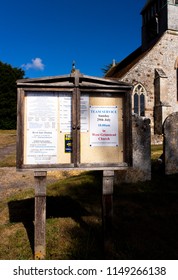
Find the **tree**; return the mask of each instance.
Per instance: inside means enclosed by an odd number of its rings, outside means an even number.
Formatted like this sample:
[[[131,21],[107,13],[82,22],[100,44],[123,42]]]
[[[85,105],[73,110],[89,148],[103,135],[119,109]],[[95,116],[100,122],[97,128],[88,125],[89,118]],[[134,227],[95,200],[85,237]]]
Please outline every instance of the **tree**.
[[[104,75],[111,69],[112,65],[112,63],[109,64],[104,66],[105,67],[101,69],[104,74]]]
[[[116,65],[116,61],[114,59],[113,62],[109,64],[104,66],[105,67],[101,69],[105,76],[109,70]]]
[[[17,109],[17,94],[16,81],[23,78],[25,73],[22,69],[18,68],[14,68],[10,65],[5,63],[0,62],[0,129],[16,129]]]

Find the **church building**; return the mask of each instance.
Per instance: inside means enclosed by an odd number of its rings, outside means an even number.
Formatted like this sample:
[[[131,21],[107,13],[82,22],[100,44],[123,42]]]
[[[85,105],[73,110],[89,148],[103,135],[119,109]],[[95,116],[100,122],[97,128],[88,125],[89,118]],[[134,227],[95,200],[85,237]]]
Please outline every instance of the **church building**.
[[[178,111],[178,0],[147,0],[141,12],[142,20],[142,41],[141,46],[120,62],[117,64],[112,66],[106,74],[106,77],[111,78],[117,78],[122,81],[130,83],[133,85],[132,99],[132,109],[133,113],[143,116],[151,120],[151,127],[152,143],[159,143],[162,139],[162,125],[167,116],[173,112]]]

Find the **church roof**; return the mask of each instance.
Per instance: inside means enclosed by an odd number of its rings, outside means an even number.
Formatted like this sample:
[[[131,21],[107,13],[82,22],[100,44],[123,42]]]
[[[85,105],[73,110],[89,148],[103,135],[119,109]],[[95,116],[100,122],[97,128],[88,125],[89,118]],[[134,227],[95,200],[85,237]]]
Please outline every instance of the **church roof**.
[[[106,73],[105,77],[111,77],[120,78],[125,74],[140,60],[149,52],[151,48],[145,51],[142,51],[142,47],[139,47],[124,59],[113,67]]]
[[[147,0],[141,12],[141,15],[143,11],[151,4],[156,0]]]
[[[155,45],[158,44],[158,43],[164,35],[161,36],[161,37],[154,41],[148,49],[144,50],[143,50],[142,46],[139,47],[125,58],[114,66],[109,69],[105,76],[107,78],[121,78],[133,67],[150,52]]]
[[[120,62],[115,65],[116,66],[111,67],[107,73],[106,72],[106,77],[115,77],[119,78],[124,74],[135,64],[134,61],[139,59],[138,58],[140,57],[141,53],[141,47],[140,47],[137,49],[124,59]]]

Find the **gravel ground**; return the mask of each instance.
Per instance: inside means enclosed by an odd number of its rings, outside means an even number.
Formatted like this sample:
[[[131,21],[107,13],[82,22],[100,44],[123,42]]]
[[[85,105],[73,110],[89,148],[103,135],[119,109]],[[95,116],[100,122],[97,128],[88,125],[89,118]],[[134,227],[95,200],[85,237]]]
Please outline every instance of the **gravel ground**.
[[[26,188],[34,188],[34,176],[33,171],[21,172],[17,172],[15,167],[2,167],[4,168],[0,168],[0,199],[6,198],[7,197]],[[55,171],[52,171],[48,172],[47,180],[47,184],[53,183],[62,178],[67,177],[62,173],[64,172]]]
[[[21,191],[26,188],[34,188],[34,175],[33,171],[19,172],[16,171],[16,167],[3,167],[1,168],[0,169],[0,199],[3,199],[17,192]],[[61,179],[68,177],[69,175],[67,172],[63,171],[59,171],[55,170],[57,171],[49,171],[47,174],[47,184],[50,184],[55,182]],[[9,155],[14,153],[15,151],[16,146],[14,145],[10,145],[2,149],[0,149],[0,161],[4,159],[5,156]],[[71,172],[70,175],[75,175],[78,173],[76,172]]]
[[[1,168],[0,169],[0,199],[6,198],[11,195],[17,192],[21,191],[25,188],[34,188],[34,180],[33,171],[23,172],[18,172],[16,171],[16,167],[3,167]],[[7,156],[15,153],[16,146],[15,144],[13,145],[9,145],[3,148],[0,148],[0,161],[1,161]],[[51,183],[56,181],[60,174],[56,173],[50,173],[47,177],[47,183]]]
[[[16,148],[16,144],[11,144],[13,145],[9,145],[5,147],[1,148],[0,149],[0,161],[4,159],[6,156],[14,153]]]
[[[24,173],[20,172],[16,172],[16,168],[14,167],[2,167],[4,168],[0,168],[0,199],[7,197],[13,193],[24,189],[25,188],[33,188],[33,180],[34,182],[33,176],[33,172]]]

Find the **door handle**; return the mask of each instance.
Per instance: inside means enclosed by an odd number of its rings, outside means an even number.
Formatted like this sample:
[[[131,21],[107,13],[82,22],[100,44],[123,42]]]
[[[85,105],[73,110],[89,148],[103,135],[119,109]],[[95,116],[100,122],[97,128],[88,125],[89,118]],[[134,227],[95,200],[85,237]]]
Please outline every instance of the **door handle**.
[[[73,125],[72,128],[74,131],[76,129],[76,125]]]
[[[76,130],[80,130],[80,125],[75,126],[77,125],[73,125],[72,128],[73,130],[78,129]]]

